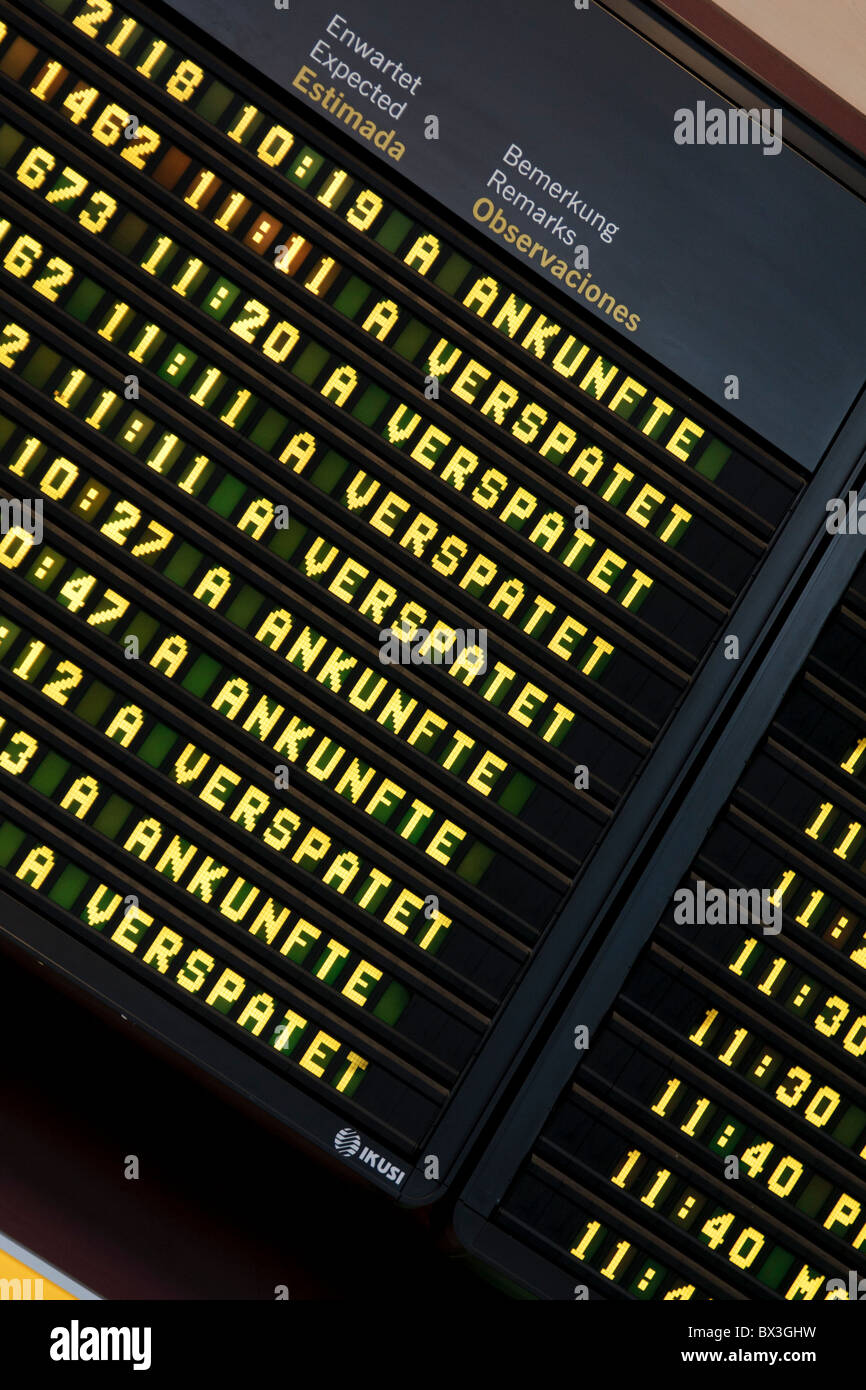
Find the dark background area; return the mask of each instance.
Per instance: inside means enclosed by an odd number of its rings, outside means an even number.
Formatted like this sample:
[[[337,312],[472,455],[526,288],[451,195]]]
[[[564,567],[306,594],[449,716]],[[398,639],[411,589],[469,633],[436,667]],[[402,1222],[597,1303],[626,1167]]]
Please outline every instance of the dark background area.
[[[125,1033],[56,987],[48,971],[0,954],[0,1048],[0,1230],[108,1299],[274,1299],[275,1285],[287,1285],[291,1300],[491,1301],[502,1294],[459,1250],[448,1232],[447,1210],[398,1210],[382,1194],[296,1147],[225,1096],[155,1053],[132,1027]],[[124,1178],[126,1155],[139,1157],[140,1179]]]

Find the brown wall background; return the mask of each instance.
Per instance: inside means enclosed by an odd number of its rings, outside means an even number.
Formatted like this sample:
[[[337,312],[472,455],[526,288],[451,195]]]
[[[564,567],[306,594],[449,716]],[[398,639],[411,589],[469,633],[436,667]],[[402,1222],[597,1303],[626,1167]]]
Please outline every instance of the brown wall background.
[[[769,85],[778,90],[787,101],[821,123],[858,152],[866,157],[866,3],[862,0],[720,0],[658,0],[662,8],[677,17]]]

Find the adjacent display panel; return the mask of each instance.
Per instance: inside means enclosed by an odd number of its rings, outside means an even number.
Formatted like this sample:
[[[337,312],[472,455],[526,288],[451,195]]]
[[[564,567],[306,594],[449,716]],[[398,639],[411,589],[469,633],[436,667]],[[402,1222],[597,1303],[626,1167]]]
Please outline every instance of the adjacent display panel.
[[[841,605],[826,625],[755,755],[599,1028],[594,1030],[568,1085],[491,1216],[494,1233],[481,1241],[488,1252],[508,1236],[515,1274],[564,1290],[569,1279],[600,1299],[852,1299],[850,1272],[866,1273],[866,902],[862,885],[866,844],[866,708],[866,566],[861,566]],[[528,1273],[535,1254],[548,1266],[546,1275]]]
[[[255,89],[200,37],[190,42],[144,7],[99,0],[50,0],[31,7],[0,0],[0,550],[4,581],[0,617],[0,888],[72,940],[238,1052],[237,1086],[249,1094],[249,1061],[286,1086],[280,1115],[396,1196],[431,1144],[445,1172],[478,1118],[450,1108],[570,894],[711,659],[723,695],[722,637],[806,486],[806,472],[742,435],[735,424],[480,246],[458,223],[427,222],[406,191],[348,152],[290,99]],[[501,1050],[489,1069],[489,1094],[512,1057]]]

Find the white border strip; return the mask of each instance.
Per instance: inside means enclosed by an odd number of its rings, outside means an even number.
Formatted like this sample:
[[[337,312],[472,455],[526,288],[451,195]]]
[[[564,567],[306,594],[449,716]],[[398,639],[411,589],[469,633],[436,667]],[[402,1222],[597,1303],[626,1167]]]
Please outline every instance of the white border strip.
[[[30,1267],[39,1275],[58,1285],[77,1299],[83,1301],[102,1301],[102,1297],[71,1278],[57,1268],[14,1240],[4,1233],[0,1231],[0,1250]]]

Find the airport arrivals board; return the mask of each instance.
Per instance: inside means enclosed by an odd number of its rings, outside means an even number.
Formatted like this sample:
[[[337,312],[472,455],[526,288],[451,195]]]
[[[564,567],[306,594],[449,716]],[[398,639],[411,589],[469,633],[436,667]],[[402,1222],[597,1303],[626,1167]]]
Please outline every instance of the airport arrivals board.
[[[661,96],[628,195],[642,205],[642,229],[625,215],[622,160],[608,188],[601,175],[624,135],[600,106],[587,173],[610,217],[578,197],[583,136],[554,150],[528,128],[541,59],[526,47],[526,114],[491,131],[491,83],[501,92],[519,18],[501,15],[472,109],[458,111],[467,173],[454,173],[457,109],[448,112],[442,33],[406,32],[413,5],[359,3],[350,15],[252,5],[237,36],[218,12],[97,0],[0,1],[0,797],[0,879],[5,935],[371,1180],[413,1205],[440,1195],[543,1030],[558,981],[681,781],[695,775],[702,743],[728,721],[823,546],[823,497],[841,494],[856,474],[864,315],[850,284],[866,224],[860,168],[793,126],[785,143],[700,150],[748,207],[755,178],[767,202],[721,261],[724,229],[685,199],[679,239],[662,255],[663,214],[693,179],[698,150],[675,141],[673,112]],[[635,72],[634,120],[646,95],[682,73],[674,107],[703,85],[616,14],[549,5],[532,22],[551,49],[566,17],[581,53]],[[769,786],[788,797],[799,754],[773,745],[735,801],[716,867],[736,878],[738,843]],[[535,188],[531,213],[512,182],[475,185],[488,151]],[[757,962],[744,954],[734,986],[709,939],[706,969],[736,995]],[[800,272],[813,261],[812,219],[833,246],[822,281]],[[317,79],[340,64],[367,117]],[[796,731],[827,693],[817,674],[791,716]],[[803,206],[797,248],[778,252],[780,218]],[[855,999],[838,1036],[861,1046]],[[847,836],[835,803],[819,826]],[[789,796],[812,818],[808,781]],[[622,1177],[649,1182],[644,1153]],[[772,1182],[797,1187],[778,1157]],[[721,773],[711,817],[731,788]],[[814,1085],[833,1086],[833,1059]]]

